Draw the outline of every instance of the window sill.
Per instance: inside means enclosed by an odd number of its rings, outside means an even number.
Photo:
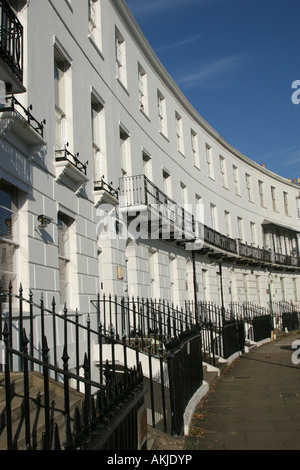
[[[21,116],[18,112],[14,111],[5,111],[0,114],[0,138],[6,136],[11,133],[19,136],[27,145],[35,147],[39,146],[42,147],[46,145],[46,142],[40,133],[28,124],[27,120]]]
[[[102,52],[101,51],[101,50],[91,35],[89,33],[88,38],[89,40],[91,44],[92,44],[96,51],[99,55],[103,61],[105,60]]]
[[[170,142],[168,137],[161,131],[159,131],[159,134],[168,142]]]
[[[119,84],[127,94],[129,97],[129,92],[125,84],[121,81],[119,77],[117,77],[117,81]]]
[[[9,245],[16,246],[14,247],[18,247],[20,246],[18,242],[14,241],[14,240],[3,237],[0,237],[0,242],[5,243]]]
[[[140,107],[139,109],[142,115],[150,122],[151,122],[150,118],[146,112]]]

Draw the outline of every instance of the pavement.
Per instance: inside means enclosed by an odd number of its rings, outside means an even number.
[[[189,436],[185,436],[183,446],[187,450],[300,450],[300,363],[300,331],[279,335],[274,340],[251,349],[234,360],[212,384],[208,393],[196,407],[191,424]]]

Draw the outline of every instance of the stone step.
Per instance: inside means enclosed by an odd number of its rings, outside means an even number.
[[[43,378],[39,373],[30,374],[30,415],[31,443],[32,449],[39,449],[41,441],[42,435],[45,429],[45,414],[43,384]],[[25,423],[23,405],[24,394],[23,389],[23,384],[20,375],[13,378],[13,373],[12,376],[15,387],[13,392],[19,392],[14,394],[11,402],[12,416],[12,427],[13,445],[15,449],[22,450],[26,450],[25,431]],[[55,422],[58,427],[61,445],[65,437],[64,393],[63,384],[54,381],[50,378],[50,421],[52,430]],[[7,450],[7,439],[5,421],[5,408],[6,404],[3,399],[0,405],[0,450]],[[84,396],[74,390],[70,390],[70,409],[71,419],[74,415],[75,409],[77,405],[80,411]],[[3,383],[1,382],[1,386],[3,387]]]

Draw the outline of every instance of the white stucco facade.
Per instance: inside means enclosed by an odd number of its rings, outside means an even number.
[[[23,28],[24,49],[22,86],[14,95],[26,110],[32,104],[31,113],[40,124],[45,118],[42,135],[26,124],[15,111],[4,110],[0,113],[1,245],[2,254],[1,277],[3,290],[11,277],[16,287],[22,282],[25,293],[31,288],[38,296],[42,292],[48,305],[54,296],[58,305],[68,304],[68,308],[88,312],[97,293],[159,298],[180,306],[187,300],[194,300],[196,286],[197,298],[220,304],[222,291],[224,303],[249,301],[266,307],[272,295],[273,301],[300,302],[300,263],[299,250],[300,212],[300,185],[270,172],[233,148],[195,111],[154,54],[123,0],[95,0],[91,2],[80,0],[8,0]],[[149,206],[149,195],[152,203],[166,201],[165,195],[179,205],[196,211],[196,204],[203,205],[206,236],[201,248],[194,250],[195,265],[185,239],[131,239],[118,229],[114,237],[98,236],[101,211],[124,207],[131,223],[136,209]],[[37,219],[39,215],[47,215],[52,221],[42,229]],[[5,64],[0,60],[0,79],[9,82],[3,72]],[[4,224],[10,217],[14,228],[12,235]]]

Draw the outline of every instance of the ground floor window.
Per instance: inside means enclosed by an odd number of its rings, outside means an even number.
[[[18,192],[15,187],[0,180],[0,290],[1,294],[8,292],[9,283],[11,282],[15,289],[16,277],[16,254],[18,246]]]
[[[70,233],[71,225],[73,224],[74,220],[68,216],[61,212],[58,212],[58,244],[59,266],[60,299],[60,304],[62,309],[66,304],[67,308],[70,303],[70,294],[71,296],[70,288],[71,284],[70,277]]]

